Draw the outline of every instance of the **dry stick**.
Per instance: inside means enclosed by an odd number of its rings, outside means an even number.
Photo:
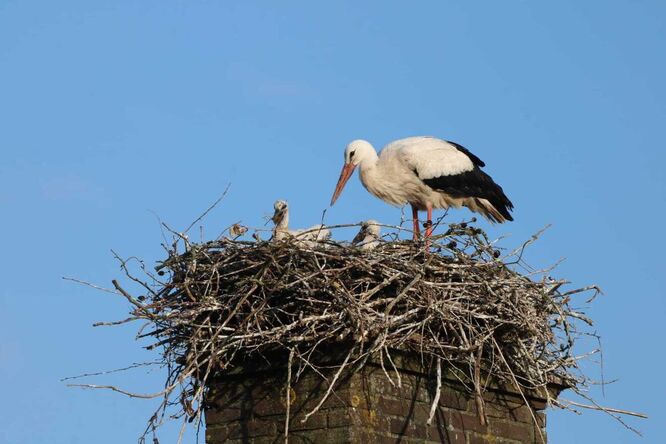
[[[198,388],[196,393],[192,395],[192,400],[197,402],[197,409],[194,415],[194,417],[197,421],[198,424],[200,424],[201,415],[202,411],[201,404],[205,387],[202,383]],[[206,372],[203,378],[204,381],[207,381],[213,366],[213,359],[208,359],[208,362]],[[183,422],[177,443],[177,444],[181,444],[185,429],[188,423],[187,418]]]
[[[114,386],[106,385],[84,384],[67,384],[68,387],[75,387],[95,389],[107,389],[123,394],[132,398],[147,399],[153,399],[162,395],[168,391],[166,389],[157,393],[149,394],[141,394],[129,392],[118,388]]]
[[[284,439],[285,444],[288,444],[289,425],[290,417],[291,393],[292,362],[294,355],[294,349],[290,347],[290,352],[288,362],[287,376],[286,399],[286,412],[284,434]]]
[[[388,348],[385,347],[386,352],[388,359],[392,366],[397,378],[398,383],[397,385],[400,389],[402,386],[402,379],[400,373],[394,363],[389,352]]]
[[[435,396],[432,404],[430,409],[429,416],[427,421],[427,425],[431,425],[433,419],[435,415],[441,394],[442,378],[441,363],[441,359],[438,355],[437,360],[437,384]]]
[[[417,274],[407,286],[403,288],[400,294],[394,298],[391,302],[387,307],[384,313],[385,320],[388,317],[389,313],[399,300],[403,298],[412,287],[422,278],[422,274]]]
[[[512,264],[518,264],[521,260],[524,252],[527,247],[528,246],[533,243],[536,242],[543,233],[553,225],[548,223],[546,226],[533,235],[532,235],[530,239],[525,242],[519,247],[515,249],[505,256],[503,260],[514,256],[517,254],[518,256],[516,260],[511,262],[506,262],[507,265]]]
[[[158,361],[151,361],[153,362],[135,363],[126,367],[117,369],[99,372],[89,373],[69,377],[61,378],[60,380],[61,382],[69,380],[85,378],[85,377],[98,376],[103,375],[120,372],[128,370],[145,366],[154,365],[158,365],[161,363]]]
[[[370,299],[374,295],[391,284],[398,278],[401,276],[398,272],[389,278],[384,280],[378,285],[377,285],[370,290],[360,295],[360,299],[365,300]]]
[[[71,281],[77,283],[88,286],[97,290],[113,294],[119,294],[118,291],[106,288],[93,284],[89,282],[69,277],[62,277],[63,280]]]
[[[607,407],[604,407],[594,403],[596,405],[590,405],[584,404],[569,400],[564,400],[564,402],[583,408],[602,411],[609,413],[614,413],[648,419],[648,415],[639,412],[635,412],[626,410]]]
[[[231,184],[229,183],[225,189],[220,197],[203,213],[188,226],[183,232],[183,234],[186,234],[196,223],[202,219],[226,196]]]
[[[355,349],[353,346],[352,348],[339,368],[329,386],[326,392],[317,405],[314,409],[307,414],[305,416],[301,422],[305,423],[310,416],[318,411],[323,404],[328,398],[332,391],[336,383],[342,372],[345,368],[349,360]]]
[[[112,326],[121,325],[139,319],[138,317],[133,316],[119,321],[101,322],[97,322],[92,324],[93,327],[106,326]]]
[[[383,350],[379,350],[379,354],[380,364],[381,368],[390,384],[395,387],[396,385],[393,381],[393,380],[390,376],[386,370],[384,363],[383,354]]]
[[[190,369],[189,371],[179,375],[176,381],[162,391],[150,394],[144,394],[134,393],[120,389],[114,386],[106,385],[84,384],[67,384],[68,387],[77,387],[95,389],[108,389],[128,396],[132,398],[151,399],[171,393],[182,381],[191,376],[194,370]]]
[[[481,359],[483,348],[483,343],[481,343],[478,348],[475,360],[474,369],[475,402],[477,407],[478,415],[481,425],[487,425],[487,421],[485,411],[485,405],[481,391],[481,379],[480,375],[481,367]]]
[[[495,346],[501,358],[510,374],[514,384],[516,388],[519,392],[526,406],[529,410],[536,428],[539,434],[542,443],[546,444],[546,440],[542,432],[537,419],[532,408],[525,395],[524,392],[519,384],[515,375],[511,369],[501,350],[494,337],[492,339]]]
[[[132,304],[141,310],[145,312],[145,307],[132,296],[127,292],[119,285],[118,281],[114,279],[112,283],[118,292],[123,296]]]

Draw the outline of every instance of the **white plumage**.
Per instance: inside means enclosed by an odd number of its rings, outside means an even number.
[[[474,164],[470,158],[450,143],[440,139],[429,137],[411,137],[393,142],[382,150],[382,156],[386,150],[391,155],[399,156],[412,170],[416,169],[422,179],[434,178],[439,176],[454,175],[473,170]]]
[[[432,223],[432,209],[467,206],[472,211],[480,213],[491,221],[501,223],[509,220],[513,220],[509,212],[513,206],[500,187],[481,168],[486,165],[476,156],[460,145],[433,137],[412,137],[394,141],[386,146],[379,155],[369,142],[362,140],[354,140],[345,148],[345,163],[331,201],[331,205],[336,201],[354,170],[358,165],[361,182],[371,194],[392,205],[401,206],[408,203],[412,206],[414,225],[414,239],[419,236],[418,211],[428,211],[428,219],[426,236],[430,236]]]
[[[374,220],[368,220],[361,223],[361,228],[356,236],[352,239],[352,244],[356,245],[363,250],[371,250],[377,247],[379,244],[381,236],[381,228],[378,222]]]
[[[278,240],[293,238],[301,245],[309,247],[315,246],[319,243],[326,241],[331,237],[331,232],[322,225],[318,224],[306,229],[294,230],[289,230],[289,210],[288,203],[283,200],[279,200],[274,203],[274,213],[272,220],[275,225],[273,232],[273,239]]]

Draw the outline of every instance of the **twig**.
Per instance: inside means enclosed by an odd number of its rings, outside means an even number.
[[[441,362],[441,358],[437,357],[436,363],[437,367],[436,388],[435,395],[430,409],[429,416],[427,421],[427,425],[431,425],[436,412],[441,394],[442,380]]]
[[[290,417],[291,397],[291,388],[292,368],[292,364],[294,356],[294,349],[291,347],[288,360],[287,375],[286,400],[286,410],[285,419],[284,436],[285,444],[288,444],[289,428]]]
[[[301,422],[305,423],[310,416],[317,412],[326,400],[330,395],[335,385],[343,370],[345,369],[348,362],[354,351],[354,349],[352,348],[341,365],[339,367],[335,374],[333,379],[330,383],[328,388],[326,392],[314,409],[305,415]]]
[[[229,190],[231,184],[229,183],[219,198],[211,205],[197,218],[183,231],[183,234],[187,234],[192,227],[198,222],[204,218],[211,210],[215,208],[220,201],[225,197]]]

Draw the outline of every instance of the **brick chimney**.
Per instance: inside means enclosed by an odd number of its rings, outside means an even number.
[[[524,393],[531,407],[526,406],[522,395],[514,389],[490,384],[483,396],[487,424],[482,424],[477,411],[477,402],[459,379],[463,374],[450,367],[442,369],[442,388],[435,416],[431,424],[427,422],[436,391],[436,382],[432,372],[423,367],[418,353],[391,352],[401,381],[399,386],[396,370],[383,370],[379,362],[369,361],[360,369],[345,371],[336,383],[334,391],[317,412],[304,421],[304,417],[318,404],[329,384],[312,371],[306,371],[290,386],[290,420],[288,438],[289,443],[446,443],[459,444],[506,443],[545,443],[546,400],[532,393]],[[249,363],[240,367],[234,374],[215,379],[210,385],[206,405],[206,442],[210,444],[233,443],[284,443],[285,419],[287,408],[286,359],[282,358],[279,365],[272,365],[266,361]],[[554,386],[549,389],[555,397],[563,387]]]

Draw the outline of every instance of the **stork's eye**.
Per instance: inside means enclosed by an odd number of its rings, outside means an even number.
[[[352,159],[355,153],[355,151],[351,151],[349,156],[350,158],[351,159]]]

